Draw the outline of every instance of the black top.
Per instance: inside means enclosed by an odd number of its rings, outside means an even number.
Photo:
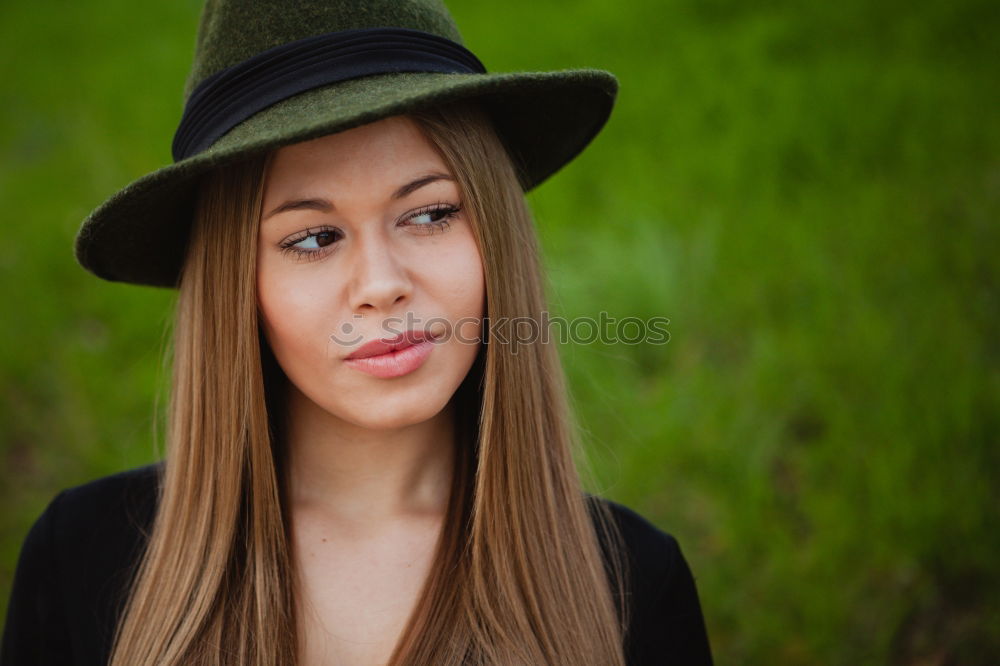
[[[17,566],[0,651],[0,666],[106,664],[127,578],[141,553],[156,507],[156,485],[159,463],[107,476],[60,492],[33,525],[23,544]],[[621,527],[634,573],[629,590],[632,618],[626,640],[628,663],[632,666],[676,664],[696,666],[712,662],[705,628],[693,577],[675,539],[626,507],[606,499]]]

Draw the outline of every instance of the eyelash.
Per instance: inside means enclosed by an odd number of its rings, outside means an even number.
[[[328,225],[315,228],[308,229],[294,237],[282,242],[279,246],[282,254],[290,253],[299,259],[312,260],[326,254],[328,249],[332,248],[339,238],[335,240],[329,245],[315,249],[302,249],[294,246],[311,237],[317,237],[323,234],[337,233],[341,231]],[[403,216],[399,221],[410,220],[416,217],[433,213],[443,213],[443,218],[426,224],[410,225],[417,227],[429,227],[429,231],[420,233],[427,235],[442,232],[450,226],[449,220],[453,219],[461,210],[462,207],[438,201],[438,203],[422,207]]]

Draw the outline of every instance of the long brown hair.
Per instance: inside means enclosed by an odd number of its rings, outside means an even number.
[[[296,660],[295,573],[289,531],[284,463],[282,396],[287,382],[260,331],[255,295],[256,245],[267,155],[214,171],[202,184],[180,286],[174,328],[173,370],[164,465],[155,522],[116,632],[112,664],[294,664]],[[577,461],[584,462],[556,346],[538,341],[514,349],[486,337],[471,371],[453,397],[458,421],[455,464],[448,512],[427,581],[390,661],[393,666],[437,664],[624,665],[623,638],[628,622],[627,584],[621,537],[607,505],[584,491]],[[535,228],[514,166],[488,118],[472,103],[464,103],[410,113],[440,153],[457,180],[483,258],[488,322],[527,317],[541,323],[546,300]],[[587,481],[594,477],[584,463]]]

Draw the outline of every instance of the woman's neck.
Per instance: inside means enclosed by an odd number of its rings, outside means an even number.
[[[358,529],[376,530],[402,519],[443,517],[447,509],[453,471],[456,439],[453,401],[429,421],[397,429],[372,430],[336,418],[292,387],[288,394],[285,442],[288,495],[293,509],[320,511],[330,519]]]

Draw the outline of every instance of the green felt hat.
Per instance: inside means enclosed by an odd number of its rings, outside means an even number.
[[[427,106],[474,98],[486,109],[516,165],[525,192],[536,186],[581,152],[607,122],[617,91],[617,79],[607,71],[588,69],[533,72],[487,73],[476,57],[465,48],[452,17],[440,0],[208,0],[201,17],[194,61],[185,89],[185,111],[174,139],[174,162],[133,181],[94,210],[81,225],[75,241],[75,258],[89,271],[105,280],[176,288],[189,233],[199,178],[209,170],[276,147],[326,135]]]

